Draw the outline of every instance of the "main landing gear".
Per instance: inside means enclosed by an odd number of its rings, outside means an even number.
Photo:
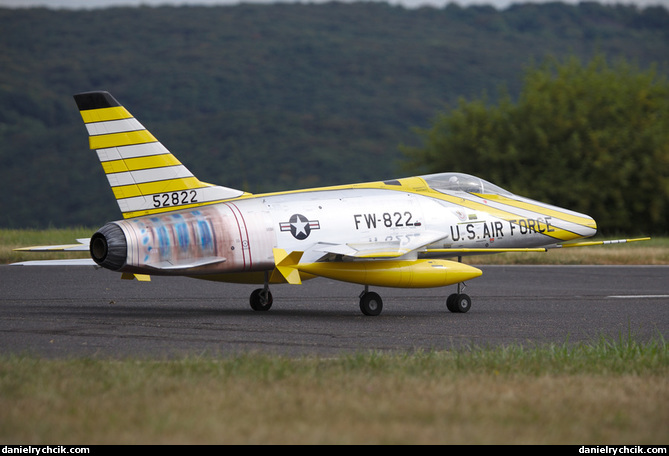
[[[273,298],[271,293],[268,289],[260,288],[253,291],[250,296],[250,304],[252,309],[256,311],[268,311],[271,307],[273,302]]]
[[[361,312],[367,316],[377,316],[381,314],[383,307],[383,301],[378,293],[369,291],[367,284],[359,296],[359,304]],[[446,303],[449,311],[455,313],[467,313],[471,307],[472,303],[470,296],[461,292],[465,288],[465,283],[457,283],[457,292],[448,296]],[[250,305],[253,310],[258,311],[268,311],[271,307],[273,302],[273,298],[269,288],[269,284],[266,273],[265,287],[256,289],[250,294]]]
[[[268,272],[265,273],[264,287],[255,290],[251,293],[250,298],[250,305],[253,310],[258,311],[268,311],[271,307],[273,302],[273,298],[271,293],[269,289],[269,281]]]
[[[364,291],[359,295],[360,301],[359,305],[361,310],[364,315],[369,316],[376,316],[380,314],[383,307],[383,303],[380,295],[374,292],[368,292],[368,287],[366,284]]]

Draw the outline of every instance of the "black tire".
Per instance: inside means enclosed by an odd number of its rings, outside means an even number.
[[[377,293],[373,292],[367,292],[362,295],[360,299],[360,308],[363,314],[367,316],[378,316],[382,311],[383,305],[381,297]]]
[[[471,307],[472,302],[470,297],[466,294],[459,294],[454,301],[454,305],[457,310],[457,312],[461,313],[465,313],[469,311]]]
[[[261,288],[253,291],[250,296],[250,304],[252,309],[256,311],[268,311],[271,307],[273,302],[273,298],[271,293],[268,289],[265,293],[265,290]]]
[[[472,302],[470,297],[465,294],[450,294],[447,299],[447,307],[449,311],[456,313],[464,313],[468,312],[471,307]]]
[[[446,302],[448,310],[451,312],[455,313],[459,312],[456,306],[455,301],[457,299],[458,295],[454,293],[454,294],[449,295]]]

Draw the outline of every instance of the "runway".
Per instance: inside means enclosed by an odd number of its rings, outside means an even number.
[[[384,299],[383,314],[374,318],[361,315],[357,298],[363,287],[319,278],[300,285],[273,285],[274,304],[269,312],[255,312],[249,308],[249,295],[256,286],[211,282],[185,278],[153,277],[151,283],[121,280],[118,273],[86,267],[0,266],[0,271],[0,349],[2,354],[29,354],[50,358],[94,357],[113,358],[165,358],[187,356],[218,356],[252,352],[293,356],[313,355],[330,356],[368,352],[405,352],[519,344],[530,346],[596,341],[603,337],[616,340],[633,335],[637,341],[658,337],[669,338],[669,266],[480,266],[484,275],[469,282],[465,290],[474,302],[469,313],[455,314],[446,310],[445,299],[455,288],[414,289],[370,288]]]

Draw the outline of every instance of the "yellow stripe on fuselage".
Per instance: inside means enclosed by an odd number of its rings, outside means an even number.
[[[139,131],[134,131],[108,134],[89,137],[90,148],[94,150],[115,147],[154,142],[158,141],[151,133],[146,130],[137,130]]]
[[[475,194],[476,196],[510,206],[538,213],[563,220],[580,225],[593,228],[594,221],[590,218],[583,217],[570,214],[538,204],[533,204],[516,200],[501,195]]]
[[[89,123],[124,119],[134,117],[123,107],[111,107],[107,108],[80,111],[84,123]]]
[[[458,197],[451,196],[440,192],[434,192],[437,193],[431,196],[450,202],[456,205],[460,205],[475,210],[479,210],[501,219],[508,221],[524,218],[517,214],[492,207],[484,203],[478,203],[473,201]],[[574,239],[574,233],[552,225],[553,231],[549,233],[541,233],[547,236],[559,240],[567,240]]]

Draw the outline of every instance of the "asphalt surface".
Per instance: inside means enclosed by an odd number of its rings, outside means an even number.
[[[513,344],[537,345],[589,342],[605,338],[615,340],[633,335],[637,340],[669,339],[669,266],[482,266],[483,276],[469,282],[465,290],[473,299],[472,309],[466,314],[453,314],[446,309],[445,299],[456,287],[421,289],[370,288],[381,295],[385,303],[381,316],[363,317],[357,302],[362,286],[317,278],[300,285],[273,285],[274,304],[269,312],[254,312],[249,305],[249,295],[256,286],[211,282],[186,278],[153,277],[151,283],[121,280],[118,273],[86,267],[0,266],[0,354],[29,354],[51,358],[93,357],[116,358],[165,358],[185,356],[217,356],[253,352],[294,356],[309,355],[332,356],[377,351],[382,352],[461,348],[465,346],[488,347]]]

